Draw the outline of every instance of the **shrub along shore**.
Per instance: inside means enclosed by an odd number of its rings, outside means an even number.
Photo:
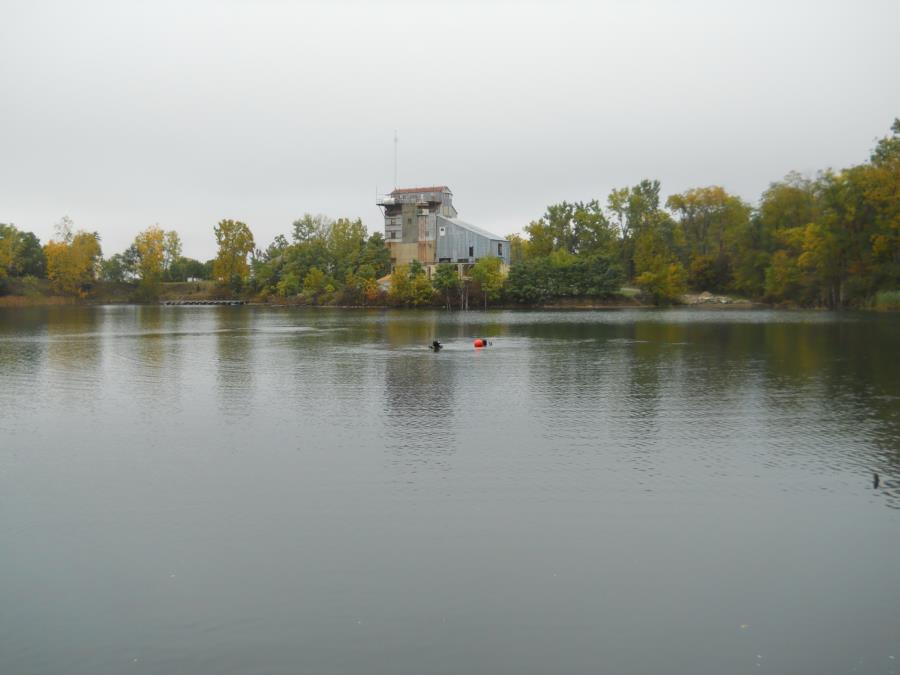
[[[264,249],[257,246],[248,224],[225,218],[212,228],[219,253],[206,263],[183,256],[179,234],[154,225],[139,233],[127,250],[104,258],[99,233],[78,229],[67,216],[57,224],[55,237],[43,246],[34,234],[0,223],[0,306],[159,301],[186,299],[234,299],[281,305],[441,307],[463,309],[498,307],[607,307],[682,304],[737,307],[758,306],[900,310],[900,118],[892,125],[892,134],[878,141],[867,162],[839,171],[825,170],[812,179],[793,173],[771,184],[754,207],[719,186],[699,187],[662,199],[660,181],[650,180],[612,191],[605,200],[552,203],[541,217],[524,226],[524,234],[509,235],[511,267],[504,269],[497,258],[481,258],[461,279],[454,265],[438,265],[430,278],[420,261],[391,268],[390,252],[380,231],[369,235],[361,220],[305,215]]]

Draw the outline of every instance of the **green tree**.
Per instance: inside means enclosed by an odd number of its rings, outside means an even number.
[[[128,265],[124,255],[119,252],[110,257],[103,260],[100,266],[100,277],[103,281],[112,282],[123,282],[127,280],[133,272],[131,267]]]
[[[389,296],[397,304],[403,304],[408,306],[417,307],[430,303],[433,296],[433,289],[431,283],[428,279],[421,264],[414,260],[410,265],[397,265],[391,275]]]
[[[772,183],[762,196],[758,210],[758,219],[768,243],[775,239],[778,232],[791,228],[803,226],[818,219],[819,213],[815,183],[795,172],[786,175],[783,181]]]
[[[25,276],[29,275],[37,277],[45,277],[46,262],[41,244],[39,238],[32,232],[19,231],[18,249],[15,264],[16,276]]]
[[[506,289],[509,296],[513,301],[524,304],[535,305],[540,304],[554,297],[556,282],[554,276],[554,270],[549,257],[543,257],[524,260],[511,266],[506,284]]]
[[[621,271],[610,256],[575,256],[564,251],[558,251],[547,257],[524,261],[511,266],[505,285],[506,292],[513,301],[525,304],[539,304],[556,298],[571,297],[605,297],[617,292],[622,282]]]
[[[390,252],[386,245],[383,235],[379,232],[375,232],[367,239],[360,261],[360,266],[367,265],[372,267],[376,279],[382,277],[390,272]]]
[[[514,264],[523,261],[529,257],[528,249],[530,245],[529,241],[517,233],[506,236],[506,238],[509,243],[510,251],[510,264]]]
[[[810,302],[810,290],[798,262],[803,246],[805,227],[798,226],[794,227],[783,227],[774,233],[774,245],[778,248],[770,254],[769,264],[765,272],[765,284],[764,289],[765,299],[771,302],[783,302],[791,300],[805,304]]]
[[[302,286],[300,279],[292,272],[285,273],[277,283],[277,293],[283,297],[294,296],[300,293]]]
[[[315,239],[325,239],[331,223],[330,219],[321,214],[315,215],[305,213],[301,218],[294,221],[292,228],[292,234],[294,243],[307,243]]]
[[[378,273],[373,265],[367,263],[360,266],[357,271],[356,275],[360,285],[364,305],[374,301],[378,298],[379,292],[379,288],[376,277]]]
[[[619,251],[621,266],[627,278],[631,279],[637,274],[635,258],[637,238],[648,229],[668,229],[666,222],[667,216],[660,210],[660,181],[645,179],[633,187],[613,190],[608,197],[607,206],[613,217],[613,227],[618,230],[619,240]]]
[[[39,277],[44,276],[46,260],[39,239],[32,233],[18,230],[16,226],[0,223],[0,278],[7,276],[21,277],[28,275]]]
[[[172,281],[179,281],[183,282],[192,280],[209,278],[204,263],[194,259],[182,256],[173,262],[169,272],[169,276]]]
[[[249,275],[249,268],[247,262],[247,256],[254,250],[254,243],[253,236],[248,226],[240,221],[228,220],[222,220],[215,226],[214,230],[218,246],[218,253],[213,266],[213,275],[219,282],[239,287]]]
[[[152,299],[158,296],[160,284],[165,270],[166,250],[166,233],[158,226],[152,226],[137,235],[134,241],[134,247],[137,253],[137,265],[136,269],[139,279],[139,293],[146,299]]]
[[[797,259],[797,266],[808,274],[809,284],[815,287],[823,298],[825,304],[832,308],[842,307],[844,299],[843,290],[846,268],[844,264],[845,252],[841,235],[823,224],[810,223],[803,230],[802,252]]]
[[[327,295],[334,292],[335,288],[333,283],[326,273],[316,267],[312,267],[303,279],[303,291],[305,296],[313,303],[318,303]]]
[[[527,259],[544,257],[550,255],[555,248],[556,243],[555,239],[555,235],[551,227],[542,219],[529,223],[524,229],[529,237],[527,246],[524,251]]]
[[[172,270],[175,265],[182,255],[182,244],[179,236],[175,230],[165,232],[163,249],[164,253],[163,268],[166,278],[173,280],[172,275]]]
[[[553,250],[562,250],[575,254],[578,245],[573,225],[574,205],[564,202],[549,205],[542,220],[546,225],[553,240]]]
[[[425,269],[421,262],[415,259],[413,259],[409,264],[409,275],[411,279],[416,277],[425,275]]]
[[[636,236],[634,262],[636,273],[635,283],[640,287],[642,291],[650,296],[655,304],[666,304],[677,301],[686,290],[686,275],[684,269],[669,246],[660,230],[646,229]]]
[[[17,231],[13,226],[0,224],[0,294],[4,293],[6,288],[5,280],[9,275],[14,266],[17,235]]]
[[[525,230],[530,236],[527,249],[517,252],[516,260],[522,254],[527,253],[528,257],[538,257],[548,255],[554,251],[561,250],[574,254],[609,254],[617,242],[615,229],[608,221],[599,202],[593,199],[589,202],[562,202],[548,206],[543,218],[528,225]]]
[[[390,280],[389,295],[395,304],[405,304],[412,295],[412,277],[410,273],[410,269],[408,265],[397,265],[391,274]]]
[[[10,275],[14,269],[17,254],[19,231],[13,226],[0,223],[0,280]]]
[[[615,229],[606,217],[600,204],[596,199],[586,203],[578,202],[573,205],[572,217],[572,227],[574,242],[574,247],[570,252],[582,255],[596,256],[600,255],[605,256],[612,255],[616,250],[617,238]]]
[[[608,297],[618,292],[623,280],[621,270],[615,262],[613,256],[605,256],[597,255],[577,260],[576,266],[578,282],[577,287],[579,295],[586,297]]]
[[[732,287],[734,268],[742,252],[741,247],[747,240],[747,231],[750,226],[750,207],[737,197],[730,195],[720,186],[696,188],[668,197],[667,206],[678,214],[681,239],[684,243],[690,271],[689,280],[692,286],[698,290],[725,290]]]
[[[434,294],[434,290],[430,281],[426,275],[418,275],[411,280],[411,295],[407,303],[414,307],[418,307],[431,304]]]
[[[459,292],[460,284],[459,274],[456,265],[449,263],[441,263],[436,268],[432,281],[432,285],[437,292],[443,293],[446,301],[447,310],[452,310],[452,296]]]
[[[267,261],[271,261],[279,257],[284,254],[285,250],[289,247],[289,243],[284,235],[277,235],[272,242],[267,248],[263,257]]]
[[[366,246],[367,231],[360,218],[352,221],[346,218],[339,218],[331,224],[327,231],[326,242],[326,248],[331,262],[330,273],[336,278],[344,278],[348,272],[353,272],[359,265]]]
[[[473,279],[478,282],[483,298],[484,308],[487,309],[488,301],[495,301],[499,298],[503,287],[504,277],[502,270],[502,262],[499,258],[493,257],[486,257],[478,260],[472,268],[470,274]]]
[[[771,301],[783,301],[790,298],[797,299],[800,295],[802,284],[802,275],[797,262],[797,258],[792,256],[786,250],[779,250],[772,254],[770,264],[766,269],[765,284],[765,290],[766,298]]]
[[[863,192],[863,199],[870,222],[866,232],[869,242],[869,267],[875,288],[892,290],[900,289],[900,119],[895,119],[892,128],[892,135],[880,140],[872,154],[871,163],[860,171],[857,181]]]

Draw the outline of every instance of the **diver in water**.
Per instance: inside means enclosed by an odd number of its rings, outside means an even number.
[[[435,352],[436,352],[440,351],[443,347],[443,345],[437,340],[433,340],[433,341],[430,346],[430,350],[431,349]]]

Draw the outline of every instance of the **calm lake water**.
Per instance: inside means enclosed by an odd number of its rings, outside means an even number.
[[[0,311],[0,674],[202,674],[659,673],[895,673],[900,665],[900,316],[752,311],[471,312],[466,313],[121,306]],[[424,348],[436,336],[447,345],[438,355]],[[489,336],[494,346],[476,352],[475,336]]]

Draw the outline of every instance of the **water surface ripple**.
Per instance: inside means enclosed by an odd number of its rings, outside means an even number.
[[[895,673],[900,649],[900,316],[763,311],[443,312],[297,310],[250,307],[60,307],[0,312],[0,674],[381,673]],[[447,345],[438,355],[424,347],[436,337]],[[475,351],[473,337],[489,337],[493,346]]]

